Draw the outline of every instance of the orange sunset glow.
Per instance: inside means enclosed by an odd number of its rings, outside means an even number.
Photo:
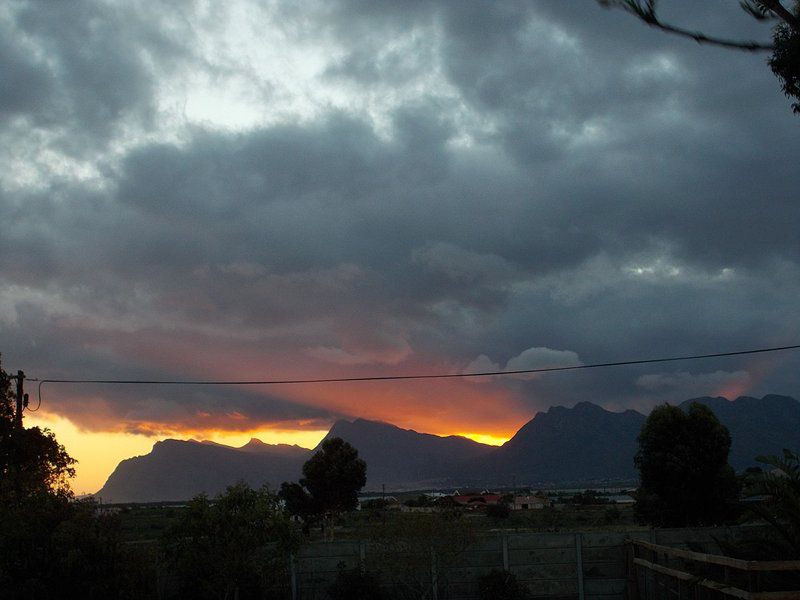
[[[58,405],[81,415],[83,429],[68,417],[49,412],[32,413],[27,421],[32,425],[50,428],[78,462],[75,489],[81,493],[88,493],[100,488],[121,459],[148,453],[157,440],[166,438],[208,440],[232,446],[241,446],[253,437],[267,443],[295,444],[307,448],[314,448],[328,431],[318,420],[275,423],[250,418],[239,412],[210,411],[182,412],[179,420],[164,422],[138,420],[131,415],[123,419],[112,413],[102,394],[82,396],[65,387],[46,389],[45,402],[58,398]],[[389,385],[385,382],[369,382],[281,386],[281,396],[300,405],[325,408],[349,418],[362,418],[390,423],[399,427],[443,436],[459,435],[484,444],[502,445],[532,416],[512,392],[491,382],[475,383],[463,380],[423,381],[403,381],[398,385]],[[81,406],[92,407],[91,412],[84,412]]]

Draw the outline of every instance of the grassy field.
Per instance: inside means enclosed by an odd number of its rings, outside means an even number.
[[[118,514],[121,533],[124,540],[133,542],[147,540],[159,540],[169,527],[176,523],[185,507],[146,504],[120,507]]]
[[[537,532],[567,532],[571,531],[626,530],[636,527],[633,517],[633,508],[629,505],[558,505],[557,507],[534,510],[512,511],[507,518],[493,519],[480,512],[451,511],[426,513],[412,513],[395,510],[362,510],[344,515],[337,521],[335,535],[339,539],[365,539],[384,533],[388,535],[413,529],[424,531],[431,528],[458,526],[476,533],[500,529]],[[158,541],[169,528],[178,521],[185,508],[181,506],[157,505],[131,505],[117,508],[122,537],[125,541],[138,542],[147,540]],[[322,538],[320,528],[312,528],[309,535],[310,539]]]

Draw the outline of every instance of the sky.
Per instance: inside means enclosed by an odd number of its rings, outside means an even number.
[[[348,377],[527,369],[798,344],[800,339],[799,122],[761,54],[707,47],[650,29],[630,16],[588,0],[468,1],[123,1],[10,2],[0,4],[0,350],[6,371],[24,370],[28,378],[245,380]],[[40,411],[26,414],[26,423],[50,427],[79,461],[76,491],[95,491],[120,459],[143,453],[164,437],[209,439],[241,446],[251,437],[313,447],[336,419],[363,417],[435,434],[461,434],[500,444],[540,410],[589,400],[612,410],[639,409],[706,395],[800,395],[800,352],[528,376],[449,380],[230,387],[43,385]],[[769,25],[756,22],[731,1],[663,0],[663,20],[726,37],[769,41]],[[35,383],[30,383],[32,409],[38,404]]]

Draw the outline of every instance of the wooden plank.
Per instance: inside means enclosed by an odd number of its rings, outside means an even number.
[[[782,561],[748,561],[724,556],[694,552],[668,546],[663,546],[640,540],[631,540],[630,543],[658,552],[694,561],[725,566],[747,571],[800,571],[800,560]]]
[[[707,579],[700,578],[694,575],[652,563],[640,558],[633,558],[634,563],[658,573],[666,575],[682,581],[692,583],[741,600],[796,600],[800,599],[800,591],[759,592],[754,593],[721,583]]]
[[[678,579],[682,581],[697,581],[699,578],[691,574],[666,567],[648,561],[641,558],[634,558],[633,563],[651,570],[655,572],[670,576]]]
[[[752,600],[798,600],[800,597],[800,591],[777,591],[773,592],[764,592],[752,593],[751,596]]]

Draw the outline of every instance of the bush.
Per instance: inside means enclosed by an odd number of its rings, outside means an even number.
[[[494,569],[485,575],[478,578],[478,598],[481,600],[526,600],[532,597],[526,587],[518,582],[515,575],[508,571]]]
[[[508,504],[502,502],[487,506],[486,511],[487,516],[491,518],[496,521],[507,519],[510,515],[510,508]]]
[[[331,600],[381,600],[385,598],[385,594],[381,588],[378,577],[374,574],[367,572],[363,572],[359,569],[345,570],[341,566],[336,580],[328,589],[328,594]]]

